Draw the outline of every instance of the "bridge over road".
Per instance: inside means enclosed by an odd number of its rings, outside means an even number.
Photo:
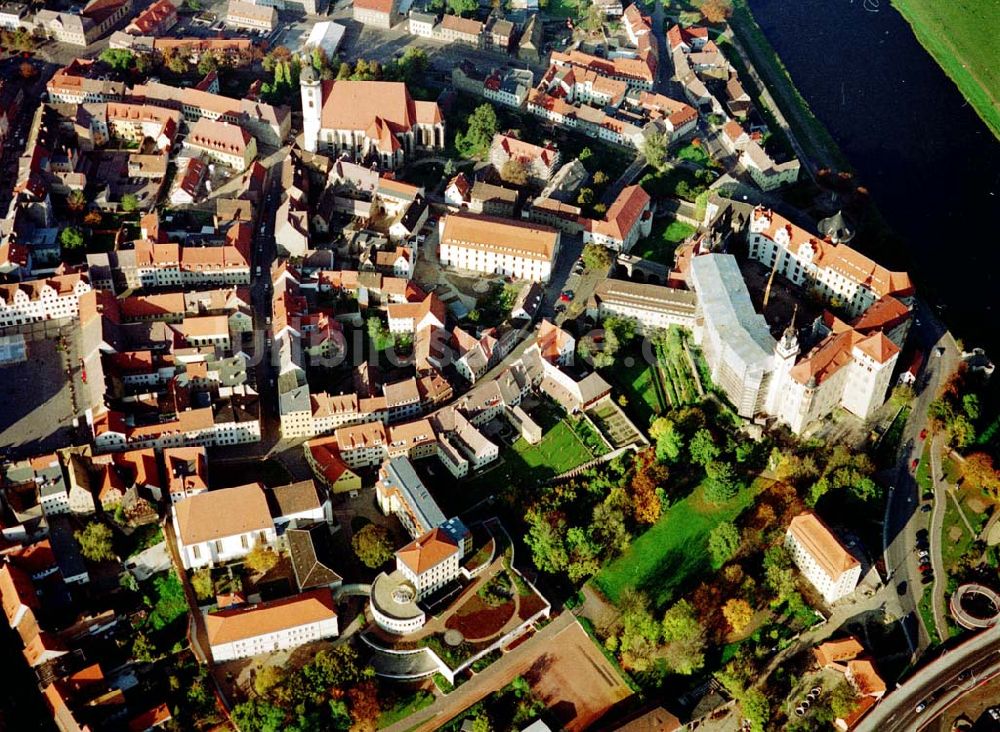
[[[911,732],[922,729],[939,716],[944,710],[971,690],[1000,674],[1000,624],[976,635],[947,652],[918,671],[909,679],[883,698],[862,721],[857,728],[858,732]]]

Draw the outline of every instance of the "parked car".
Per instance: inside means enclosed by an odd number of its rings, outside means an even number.
[[[917,468],[919,464],[919,458],[914,458],[911,464],[911,470],[915,471]]]
[[[923,503],[920,510],[925,513],[929,512],[933,509],[931,503]]]
[[[926,428],[920,432],[920,439],[922,440],[926,439],[928,432]]]

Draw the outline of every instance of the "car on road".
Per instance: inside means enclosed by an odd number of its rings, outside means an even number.
[[[918,714],[922,713],[926,709],[927,705],[926,701],[922,701],[917,704],[914,710]]]
[[[563,291],[560,295],[560,301],[565,302],[571,302],[574,297],[574,292],[568,289]]]
[[[1000,707],[994,707],[987,710],[987,712],[993,720],[1000,721]]]

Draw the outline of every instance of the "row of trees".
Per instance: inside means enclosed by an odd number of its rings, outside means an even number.
[[[280,666],[266,666],[257,673],[254,682],[254,696],[233,708],[232,717],[238,728],[247,732],[271,732],[278,730],[297,732],[320,729],[375,731],[380,710],[378,686],[374,680],[374,669],[362,664],[357,652],[352,646],[346,644],[320,652],[307,664],[296,670],[289,670]]]

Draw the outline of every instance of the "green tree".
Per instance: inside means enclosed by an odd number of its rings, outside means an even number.
[[[595,199],[594,190],[588,187],[584,187],[579,190],[576,201],[577,205],[584,208],[593,204]]]
[[[175,52],[173,53],[165,53],[163,56],[164,63],[168,70],[175,74],[182,74],[187,72],[189,63],[186,57]]]
[[[609,181],[609,177],[607,173],[602,170],[597,170],[593,176],[592,181],[595,186],[602,187],[606,185]]]
[[[963,411],[970,421],[975,421],[980,417],[981,411],[980,399],[977,394],[969,393],[962,396],[962,405]]]
[[[96,562],[112,560],[116,557],[113,547],[112,540],[113,536],[111,528],[101,522],[91,521],[86,525],[82,531],[76,531],[74,535],[79,545],[83,556],[89,560]]]
[[[528,525],[528,530],[524,537],[525,544],[531,549],[534,563],[539,570],[554,574],[565,571],[569,560],[565,537],[565,520],[558,516],[550,516],[535,508],[530,508],[526,514],[526,521]]]
[[[586,268],[591,271],[603,272],[608,270],[613,262],[613,254],[610,249],[600,244],[594,243],[590,243],[584,246],[582,256],[582,260]]]
[[[791,597],[796,591],[795,573],[791,565],[791,559],[783,544],[776,544],[765,551],[763,562],[765,581],[765,587],[774,595],[775,603],[779,603]]]
[[[137,53],[134,58],[135,70],[140,74],[145,75],[149,73],[153,66],[153,62],[152,55],[148,53]]]
[[[630,536],[625,524],[625,513],[621,508],[607,501],[595,505],[593,510],[591,524],[593,536],[600,544],[605,551],[612,556],[620,555],[626,551],[630,542]]]
[[[321,72],[323,69],[328,67],[329,63],[326,53],[323,49],[317,46],[318,47],[313,48],[311,54],[311,65],[317,72]]]
[[[281,708],[270,702],[257,698],[252,698],[234,707],[232,714],[233,722],[243,732],[278,732],[287,728],[286,721],[286,714]]]
[[[130,213],[136,211],[140,205],[137,196],[132,193],[125,193],[122,197],[120,204],[120,206],[123,212]]]
[[[667,155],[669,143],[665,134],[657,131],[655,131],[647,135],[641,146],[641,150],[648,163],[654,168],[661,171],[666,167]]]
[[[67,197],[67,206],[69,210],[75,213],[78,213],[84,210],[87,204],[87,200],[86,196],[82,190],[77,189],[70,192]]]
[[[193,573],[191,579],[191,583],[197,597],[201,600],[207,600],[215,597],[214,583],[212,577],[211,569],[206,566]]]
[[[655,419],[650,428],[650,436],[654,438],[656,446],[656,455],[659,460],[670,463],[675,463],[679,458],[684,447],[683,437],[673,421],[663,417]]]
[[[466,133],[456,132],[455,147],[466,158],[484,156],[489,150],[492,140],[498,129],[498,123],[495,111],[492,105],[487,103],[477,107],[469,118]]]
[[[447,0],[447,7],[456,15],[461,16],[467,13],[475,12],[479,8],[478,0]]]
[[[674,673],[689,675],[701,669],[704,664],[704,651],[706,644],[706,634],[704,628],[698,619],[693,607],[688,601],[682,599],[675,603],[666,611],[662,623],[662,636],[664,644],[662,656],[669,669]]]
[[[728,501],[738,493],[740,486],[734,469],[730,464],[716,461],[706,464],[705,496],[711,503],[722,503]]]
[[[131,51],[124,49],[118,49],[106,48],[100,54],[99,59],[110,66],[114,70],[120,72],[126,72],[133,66],[135,59]]]
[[[848,716],[855,708],[858,702],[858,696],[855,690],[845,679],[841,679],[829,692],[828,699],[831,712],[838,718],[843,718]]]
[[[276,553],[265,544],[258,541],[244,559],[245,565],[253,571],[259,574],[264,574],[269,571],[277,565],[279,559]]]
[[[198,72],[203,75],[207,75],[217,70],[219,65],[218,60],[213,53],[203,53],[200,58],[197,65]]]
[[[159,655],[155,647],[146,635],[140,631],[136,633],[133,641],[131,655],[134,660],[143,663],[148,663],[154,661]]]
[[[188,607],[183,586],[174,571],[171,570],[154,578],[153,585],[155,596],[151,603],[152,610],[148,618],[149,626],[155,631],[163,629],[186,614]]]
[[[708,540],[708,548],[714,567],[721,567],[735,555],[740,546],[740,532],[732,522],[723,522],[717,526],[710,532]]]
[[[375,524],[367,524],[354,534],[351,541],[352,547],[360,561],[370,568],[379,568],[393,557],[393,547],[389,533],[386,528]]]
[[[340,65],[338,69],[336,78],[339,80],[345,80],[350,79],[353,72],[350,63],[343,61]]]
[[[389,333],[388,329],[379,316],[375,315],[369,317],[366,322],[368,335],[376,349],[381,351],[391,347],[394,343],[393,336]]]
[[[697,431],[693,436],[689,445],[689,450],[692,460],[699,465],[706,466],[716,460],[719,456],[721,452],[717,446],[711,433],[708,429],[702,428]]]
[[[74,250],[83,247],[85,240],[84,235],[78,227],[70,226],[62,229],[59,238],[62,247],[67,250]]]
[[[398,64],[400,80],[409,85],[418,85],[425,81],[426,72],[429,65],[429,59],[425,50],[421,48],[411,47],[405,51],[403,55],[399,60]]]
[[[757,689],[751,689],[745,693],[740,700],[740,704],[743,715],[750,723],[752,732],[764,732],[766,726],[770,718],[770,706],[767,698],[761,690]]]
[[[257,673],[254,679],[254,689],[258,696],[267,697],[275,688],[283,683],[286,679],[288,674],[282,666],[274,665],[265,665]]]

